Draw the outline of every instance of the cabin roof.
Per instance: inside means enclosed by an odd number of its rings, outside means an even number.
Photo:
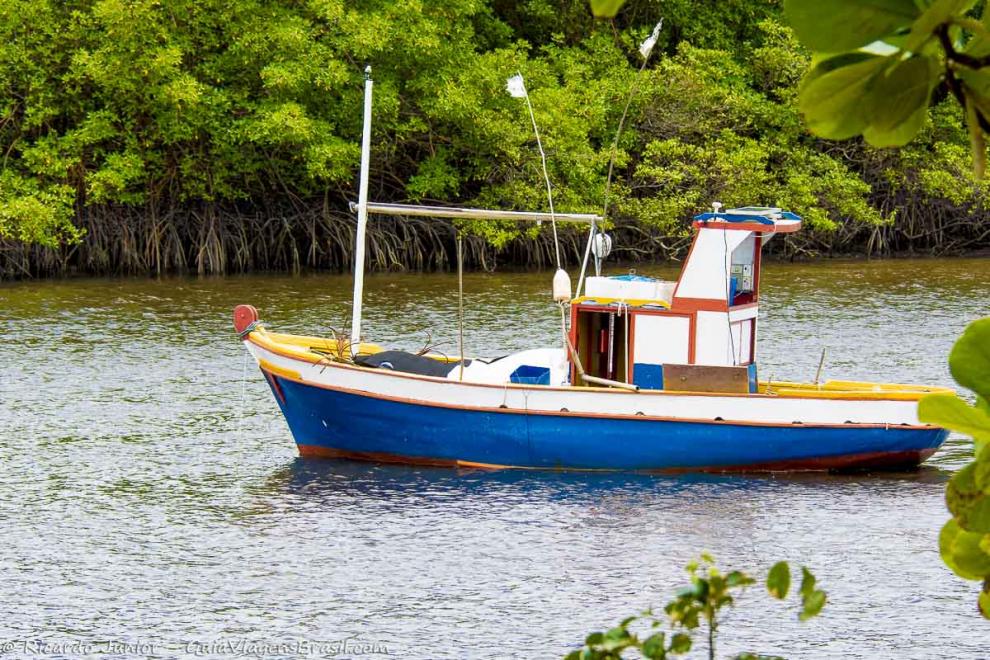
[[[801,217],[795,214],[775,207],[766,207],[748,206],[738,208],[728,209],[724,211],[703,213],[694,217],[694,227],[699,228],[707,228],[741,230],[763,233],[795,232],[801,228]]]

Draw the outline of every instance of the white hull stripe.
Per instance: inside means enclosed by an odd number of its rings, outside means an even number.
[[[719,421],[747,424],[792,424],[796,422],[811,425],[875,424],[920,426],[914,400],[878,400],[791,398],[760,394],[744,395],[713,395],[669,394],[662,391],[629,392],[618,390],[605,391],[585,388],[558,388],[484,385],[418,376],[414,378],[394,372],[362,368],[330,362],[316,364],[275,353],[248,340],[245,344],[256,360],[263,360],[280,370],[297,373],[301,382],[327,388],[426,405],[496,411],[500,410],[546,414],[585,414],[591,416],[630,416],[704,422]]]

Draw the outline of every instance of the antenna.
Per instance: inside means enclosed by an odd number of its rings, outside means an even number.
[[[517,74],[507,80],[506,88],[510,95],[517,98],[525,98],[537,142],[538,149],[541,157],[541,163],[547,191],[551,222],[553,231],[557,269],[561,270],[561,259],[553,201],[551,185],[548,174],[546,158],[531,102],[521,72],[517,72]]]
[[[643,62],[636,75],[625,105],[612,146],[604,194],[603,209],[602,215],[603,219],[607,218],[611,181],[613,177],[614,165],[618,144],[632,100],[638,91],[641,76],[646,67],[663,25],[663,18],[661,18],[648,38],[641,44],[639,51],[643,58]],[[596,232],[596,227],[593,222],[590,230],[588,241],[583,259],[579,280],[575,295],[579,296],[584,283],[587,266]]]
[[[663,18],[661,18],[650,35],[642,44],[639,50],[644,60],[636,75],[625,105],[612,146],[605,191],[602,216],[607,218],[607,213],[610,189],[618,143],[632,101],[638,91],[641,74],[644,71],[663,25]]]

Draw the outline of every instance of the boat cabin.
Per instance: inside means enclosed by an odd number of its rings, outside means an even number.
[[[571,302],[570,341],[587,375],[633,384],[643,389],[754,393],[757,387],[756,345],[762,247],[776,234],[798,231],[802,223],[798,216],[778,208],[746,207],[723,211],[717,210],[694,217],[696,235],[677,282],[667,282],[637,275],[588,277],[583,295]],[[578,376],[579,368],[572,358],[570,383],[575,386],[587,385]]]

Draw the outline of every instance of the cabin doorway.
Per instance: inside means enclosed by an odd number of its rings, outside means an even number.
[[[578,309],[574,317],[574,324],[572,334],[576,351],[587,374],[605,379],[629,382],[629,348],[631,339],[630,334],[629,313],[620,314],[618,310],[596,310]],[[575,377],[576,372],[572,365],[572,385],[587,385]]]

